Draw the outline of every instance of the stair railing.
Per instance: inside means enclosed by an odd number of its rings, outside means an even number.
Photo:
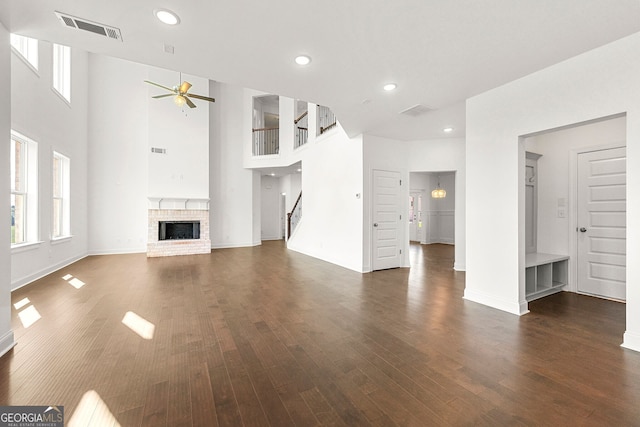
[[[302,191],[301,191],[290,213],[287,213],[287,241],[291,236],[292,232],[294,231],[298,224],[301,218],[302,212]]]
[[[307,143],[308,137],[308,129],[307,122],[308,110],[303,112],[299,117],[294,120],[295,132],[294,148],[297,148]]]

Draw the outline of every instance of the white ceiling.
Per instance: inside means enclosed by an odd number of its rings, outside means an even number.
[[[318,1],[282,0],[275,1],[169,0],[113,0],[102,2],[82,0],[2,0],[0,19],[9,31],[90,51],[196,75],[219,81],[330,106],[349,135],[366,133],[399,139],[420,139],[464,135],[465,99],[640,30],[640,0],[328,0]],[[55,10],[121,29],[124,42],[115,41],[86,32],[64,28],[53,14]],[[179,26],[169,27],[157,21],[152,11],[164,7],[174,10],[181,18]],[[417,117],[404,116],[397,113],[418,103],[435,110]],[[297,66],[292,59],[303,52],[314,58],[308,67]],[[399,89],[390,93],[382,91],[382,84],[396,82]],[[173,55],[164,53],[164,43],[176,47]],[[442,129],[448,126],[456,128],[451,134],[443,134]]]

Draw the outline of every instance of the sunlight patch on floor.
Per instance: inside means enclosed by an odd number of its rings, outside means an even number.
[[[122,322],[137,334],[143,338],[149,340],[153,338],[154,333],[155,329],[155,325],[145,319],[130,311],[125,314]]]
[[[62,279],[66,281],[71,285],[77,289],[79,289],[85,285],[86,283],[77,278],[74,278],[72,274],[68,274],[62,277]]]
[[[79,289],[86,284],[82,281],[76,278],[74,278],[70,280],[69,283],[77,289]]]
[[[25,329],[29,327],[41,318],[40,314],[33,305],[31,305],[19,313],[17,313]]]
[[[68,423],[68,427],[120,427],[120,425],[105,403],[96,391],[90,390],[84,394]]]
[[[21,309],[21,308],[30,303],[30,300],[26,297],[21,300],[17,302],[14,304],[14,308],[17,310]]]

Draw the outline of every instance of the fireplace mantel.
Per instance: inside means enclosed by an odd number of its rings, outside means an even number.
[[[209,210],[209,205],[210,199],[202,198],[187,198],[165,197],[148,197],[148,208],[156,210]]]

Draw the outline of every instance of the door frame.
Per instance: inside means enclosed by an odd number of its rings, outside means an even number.
[[[626,148],[627,145],[625,141],[621,141],[612,143],[571,149],[569,153],[569,169],[570,177],[569,200],[570,213],[569,218],[569,235],[574,237],[569,238],[570,261],[568,283],[566,290],[579,294],[577,285],[578,271],[578,247],[577,238],[578,216],[578,208],[577,204],[578,198],[578,156],[582,154],[597,151],[601,151],[618,148]],[[627,188],[627,196],[628,194],[628,186]]]

